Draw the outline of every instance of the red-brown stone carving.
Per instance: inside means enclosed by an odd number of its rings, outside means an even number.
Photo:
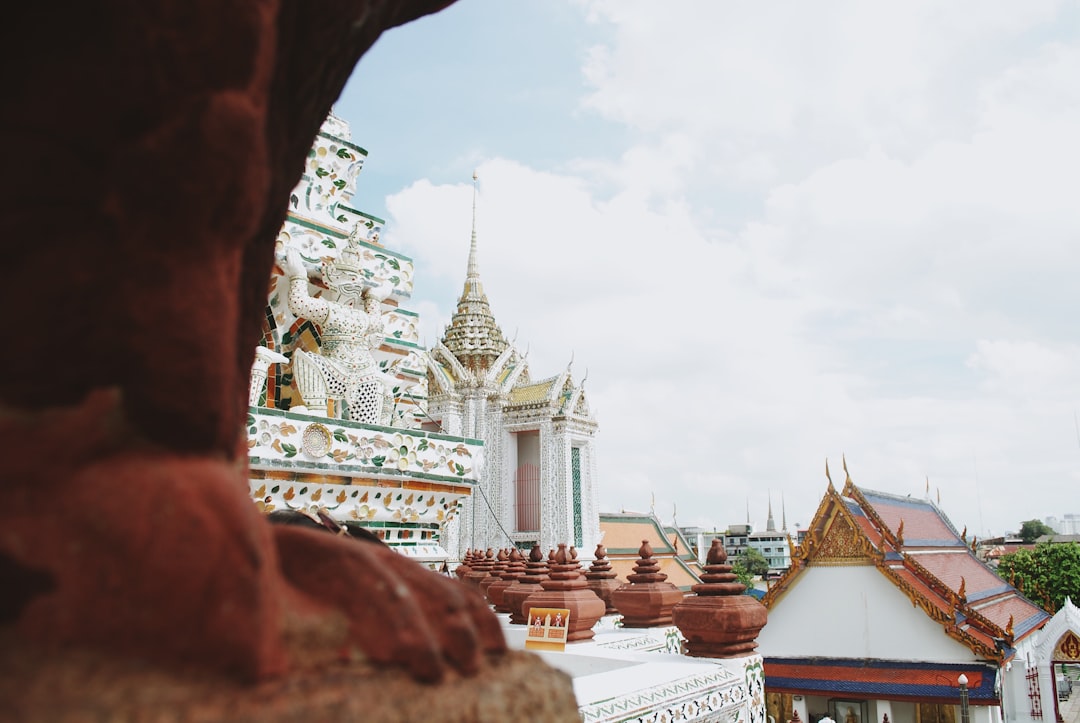
[[[161,0],[138,3],[104,0],[95,3],[27,4],[4,25],[1,63],[6,110],[0,122],[7,171],[0,192],[0,214],[8,224],[1,306],[21,318],[17,353],[7,353],[0,382],[0,624],[25,645],[64,649],[80,647],[166,666],[192,665],[254,680],[355,654],[403,667],[422,680],[438,680],[448,668],[475,671],[482,654],[505,649],[497,621],[477,597],[391,550],[312,531],[271,527],[250,501],[243,431],[251,366],[263,321],[275,241],[312,139],[359,58],[383,30],[444,6],[447,0],[334,0],[317,6],[298,0]]]
[[[491,568],[487,577],[479,582],[479,588],[482,595],[490,604],[494,605],[489,596],[489,591],[491,586],[502,579],[502,574],[506,569],[509,559],[509,555],[508,551],[504,549],[500,549],[495,557]]]
[[[692,587],[695,596],[690,596],[675,606],[672,616],[674,624],[679,628],[686,641],[687,654],[692,656],[724,658],[739,657],[751,654],[757,647],[756,637],[767,621],[767,609],[755,599],[743,594],[745,586],[738,582],[731,565],[727,564],[727,556],[720,539],[714,539],[709,551],[701,584]]]
[[[467,585],[473,588],[479,592],[481,582],[488,577],[494,565],[494,550],[490,548],[484,553],[478,552],[475,561],[470,565],[471,569],[463,578]]]
[[[504,605],[510,609],[510,624],[526,624],[528,620],[527,611],[522,610],[523,604],[528,597],[539,589],[540,583],[548,578],[548,565],[538,544],[534,545],[530,553],[525,573],[507,588],[503,593]]]
[[[554,564],[549,566],[549,579],[539,583],[542,590],[529,595],[522,605],[522,611],[527,614],[529,608],[545,607],[550,608],[564,608],[569,610],[569,624],[567,642],[590,639],[595,635],[591,627],[604,615],[605,605],[588,587],[587,581],[582,577],[579,563],[568,556],[566,544],[560,543],[554,559]]]
[[[495,608],[496,612],[509,614],[510,610],[506,603],[504,596],[505,591],[519,578],[525,573],[526,567],[524,558],[516,547],[510,552],[506,567],[501,574],[500,579],[487,588],[487,597],[489,601]]]
[[[588,582],[588,586],[605,604],[605,614],[609,615],[619,613],[611,601],[611,593],[622,584],[617,578],[616,573],[612,570],[611,563],[606,558],[606,550],[602,544],[598,544],[594,555],[595,559],[585,576]]]
[[[643,540],[639,552],[640,557],[637,561],[634,568],[635,573],[627,576],[628,582],[614,590],[611,596],[612,602],[623,616],[622,625],[626,627],[658,627],[672,624],[671,612],[674,605],[683,599],[684,593],[671,583],[666,582],[667,575],[659,571],[659,565],[653,558],[653,552],[648,540]]]
[[[455,576],[459,579],[463,579],[466,574],[471,570],[471,565],[473,558],[473,551],[470,549],[466,551],[461,562],[454,570]]]

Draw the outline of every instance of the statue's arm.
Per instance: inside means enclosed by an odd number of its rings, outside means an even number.
[[[308,280],[307,273],[299,254],[295,249],[288,249],[284,266],[289,285],[287,300],[289,309],[295,316],[322,324],[327,320],[330,308],[328,303],[324,300],[310,296],[308,292]]]

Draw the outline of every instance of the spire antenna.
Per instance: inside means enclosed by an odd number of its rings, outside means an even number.
[[[470,249],[467,268],[467,280],[479,280],[479,275],[477,263],[477,208],[478,186],[478,173],[474,170],[473,177],[473,192],[472,215],[472,223]]]

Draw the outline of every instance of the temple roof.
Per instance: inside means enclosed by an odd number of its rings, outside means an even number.
[[[762,600],[770,609],[780,603],[796,578],[807,568],[817,565],[873,565],[930,617],[940,623],[945,633],[968,646],[973,652],[988,659],[1007,660],[1014,654],[1014,644],[1042,626],[1050,616],[1000,577],[971,551],[965,532],[959,534],[943,512],[931,502],[856,487],[848,477],[842,493],[838,493],[831,483],[810,525],[807,538],[797,549],[790,568]]]
[[[552,387],[558,380],[557,376],[534,383],[514,387],[509,394],[507,407],[533,405],[542,403],[547,400],[552,391]]]
[[[668,576],[667,581],[684,590],[688,590],[692,585],[699,584],[701,570],[685,538],[662,525],[655,515],[635,513],[600,513],[600,527],[609,561],[621,579],[633,573],[633,568],[638,558],[642,540],[648,540],[653,551],[653,558],[660,566],[660,571]],[[676,551],[673,541],[677,539],[681,540]]]
[[[465,284],[454,314],[444,333],[442,343],[461,363],[464,367],[474,373],[478,378],[482,376],[509,345],[494,318],[479,275],[477,259],[476,206],[476,174],[474,173],[473,223]]]

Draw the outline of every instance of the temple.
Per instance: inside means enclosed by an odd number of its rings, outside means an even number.
[[[571,365],[559,373],[540,379],[531,378],[526,356],[507,340],[496,322],[479,274],[476,222],[476,178],[474,174],[473,225],[464,287],[443,337],[425,357],[428,399],[423,428],[435,432],[483,440],[485,460],[474,495],[463,500],[464,508],[447,530],[447,548],[460,559],[467,549],[512,546],[528,551],[535,543],[546,551],[564,542],[590,552],[601,539],[594,478],[595,474],[594,438],[597,428],[583,385],[574,381]]]
[[[470,497],[483,469],[484,445],[479,439],[420,428],[426,356],[418,341],[418,315],[405,307],[413,288],[413,260],[382,245],[382,220],[349,205],[367,152],[352,141],[348,124],[332,114],[325,121],[309,153],[303,177],[291,195],[286,222],[278,235],[275,267],[266,304],[263,337],[252,373],[248,430],[251,495],[263,511],[290,510],[314,517],[322,514],[347,527],[365,527],[395,549],[435,569],[450,558],[440,534]]]
[[[815,721],[825,716],[847,723],[887,720],[891,723],[959,722],[962,707],[970,706],[970,720],[980,723],[1031,719],[1028,692],[1033,651],[1049,616],[977,558],[965,532],[958,533],[934,502],[857,488],[848,475],[841,493],[830,482],[803,542],[796,550],[791,567],[764,597],[770,621],[758,640],[764,658],[770,715],[779,720]]]

